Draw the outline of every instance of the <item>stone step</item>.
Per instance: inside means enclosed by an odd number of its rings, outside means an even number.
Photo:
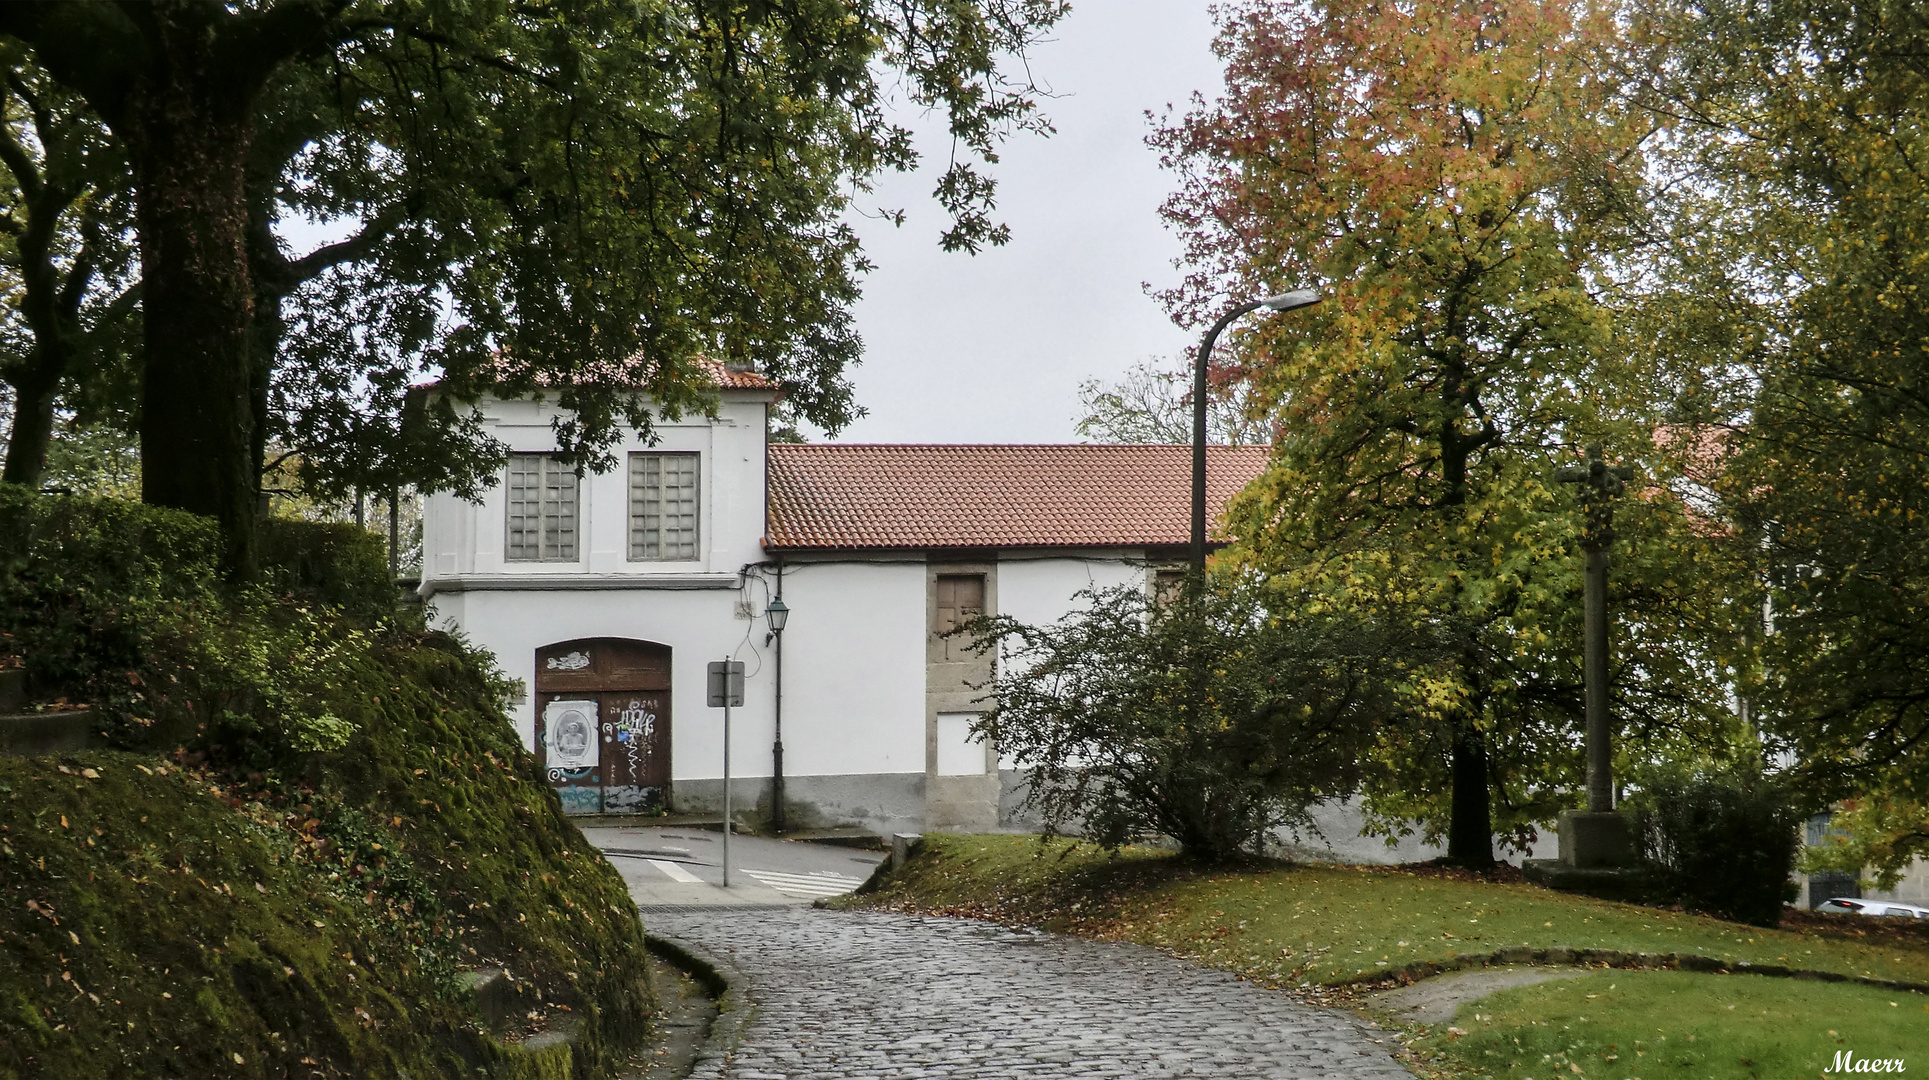
[[[57,712],[0,715],[0,754],[16,756],[42,756],[104,748],[104,744],[94,732],[94,716],[91,710],[82,709]]]
[[[460,972],[459,979],[473,996],[474,1005],[490,1028],[497,1031],[507,1030],[523,1019],[526,1012],[539,1003],[532,986],[525,981],[520,982],[498,967]]]
[[[24,668],[0,669],[0,714],[12,713],[20,709],[26,700],[26,672]]]

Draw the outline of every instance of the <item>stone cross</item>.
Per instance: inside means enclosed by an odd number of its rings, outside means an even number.
[[[1627,466],[1607,467],[1600,444],[1591,444],[1586,447],[1587,465],[1583,468],[1563,468],[1555,474],[1560,482],[1578,484],[1581,504],[1586,516],[1581,545],[1586,553],[1584,616],[1584,659],[1588,811],[1597,813],[1613,811],[1609,725],[1608,618],[1606,605],[1608,552],[1614,538],[1612,527],[1612,499],[1621,494],[1633,474]]]

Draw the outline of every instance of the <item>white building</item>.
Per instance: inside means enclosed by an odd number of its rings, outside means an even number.
[[[729,657],[746,663],[746,704],[732,712],[733,801],[768,815],[780,711],[788,827],[857,826],[883,831],[995,828],[1009,818],[1011,791],[994,749],[965,738],[990,662],[940,634],[973,611],[987,610],[1042,624],[1067,613],[1080,589],[1130,583],[1152,588],[1159,569],[1182,564],[1189,523],[1189,447],[1093,445],[1000,446],[766,444],[767,412],[777,394],[759,375],[718,369],[718,415],[662,423],[655,445],[627,444],[618,469],[579,479],[554,460],[553,408],[530,401],[485,401],[494,434],[514,451],[502,482],[474,503],[436,494],[425,505],[422,591],[438,624],[453,624],[531,689],[513,717],[571,812],[713,811],[721,804],[724,712],[706,706],[706,664]],[[1211,513],[1262,469],[1264,448],[1213,448],[1208,462]],[[770,639],[766,609],[779,594],[790,614],[780,641]]]

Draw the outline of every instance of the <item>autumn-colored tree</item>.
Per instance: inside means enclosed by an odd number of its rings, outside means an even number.
[[[1614,701],[1622,721],[1645,737],[1622,744],[1637,759],[1673,736],[1721,723],[1720,689],[1694,643],[1706,638],[1693,602],[1695,561],[1704,551],[1671,483],[1677,473],[1653,438],[1658,402],[1673,394],[1663,372],[1630,356],[1614,322],[1618,261],[1644,238],[1643,150],[1658,122],[1623,99],[1603,71],[1621,45],[1614,11],[1552,0],[1464,0],[1388,5],[1367,0],[1244,0],[1225,9],[1217,50],[1226,63],[1226,93],[1171,124],[1154,139],[1184,183],[1165,211],[1187,237],[1192,276],[1165,298],[1181,320],[1208,320],[1235,299],[1317,284],[1329,298],[1313,311],[1253,325],[1242,342],[1279,434],[1270,468],[1231,510],[1232,558],[1271,574],[1277,588],[1305,606],[1417,607],[1460,636],[1456,658],[1413,686],[1413,721],[1380,744],[1384,769],[1366,791],[1378,827],[1399,832],[1411,820],[1464,864],[1491,862],[1495,832],[1519,845],[1579,787],[1579,516],[1553,474],[1591,440],[1638,467],[1646,483],[1621,509],[1612,601],[1619,615]]]
[[[1754,691],[1765,733],[1794,762],[1793,779],[1816,807],[1848,799],[1851,842],[1840,846],[1838,864],[1892,873],[1929,851],[1929,531],[1929,252],[1929,9],[1898,0],[1795,0],[1770,4],[1711,5],[1678,0],[1650,8],[1635,29],[1652,43],[1646,90],[1656,111],[1678,119],[1679,172],[1697,194],[1678,209],[1674,303],[1707,330],[1691,343],[1714,372],[1697,412],[1730,448],[1720,493],[1742,545],[1758,559],[1768,618],[1759,639],[1762,685]]]

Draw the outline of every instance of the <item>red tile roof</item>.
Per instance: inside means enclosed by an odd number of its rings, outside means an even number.
[[[749,367],[734,367],[707,357],[695,357],[694,365],[714,388],[729,390],[778,390],[777,384]],[[620,371],[621,365],[602,365],[589,371],[585,382],[618,384],[636,373]],[[411,389],[430,391],[442,386],[441,378],[412,384]],[[538,386],[548,387],[556,384],[552,376],[539,372],[535,380]],[[627,365],[641,363],[639,353],[623,363]],[[499,352],[498,365],[502,362]]]
[[[714,385],[721,389],[746,389],[775,390],[778,386],[762,374],[746,366],[736,367],[704,357],[697,360],[697,366],[709,376]]]
[[[770,445],[766,547],[775,550],[1160,546],[1190,542],[1190,447],[1183,445]],[[1217,520],[1227,500],[1261,473],[1268,455],[1266,447],[1209,447],[1207,500],[1209,520]]]

